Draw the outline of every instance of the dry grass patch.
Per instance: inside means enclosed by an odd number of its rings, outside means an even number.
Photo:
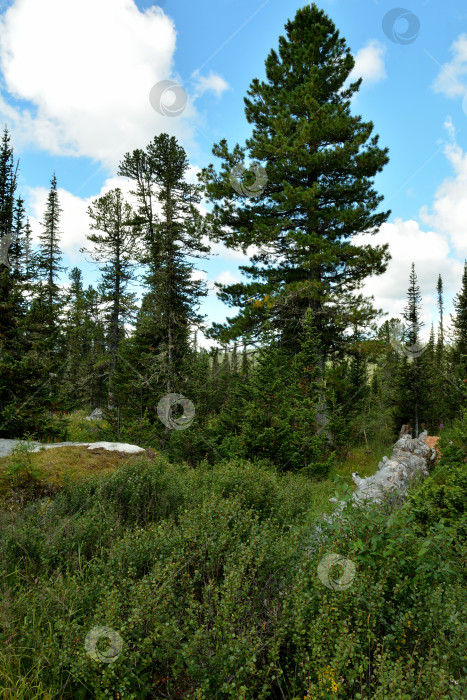
[[[27,460],[34,478],[23,472],[12,475],[9,471],[15,462],[15,455],[10,455],[0,459],[0,503],[9,510],[15,510],[31,500],[55,494],[63,485],[65,477],[74,482],[94,475],[107,474],[113,472],[120,466],[145,456],[144,454],[131,454],[99,448],[91,450],[84,446],[67,446],[41,450],[37,452],[30,453],[22,458]]]
[[[91,475],[109,473],[114,471],[123,464],[133,460],[142,455],[130,455],[126,453],[106,450],[102,448],[91,450],[83,446],[63,447],[44,450],[35,454],[37,468],[41,470],[41,475],[50,483],[56,486],[62,486],[65,474],[71,480],[80,479]]]

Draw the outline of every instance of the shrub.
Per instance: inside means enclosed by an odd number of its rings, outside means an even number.
[[[442,520],[448,523],[457,524],[461,528],[459,532],[460,536],[467,536],[467,532],[461,522],[467,511],[467,412],[464,412],[463,418],[456,421],[453,427],[447,431],[440,442],[442,460],[432,473],[432,477],[424,481],[422,485],[409,496],[413,511],[419,523],[424,527]]]
[[[467,548],[454,526],[445,521],[427,523],[423,532],[411,501],[392,513],[389,507],[351,508],[330,524],[315,515],[324,507],[318,495],[320,484],[294,472],[283,476],[270,466],[235,460],[195,469],[156,457],[153,463],[143,458],[111,474],[66,486],[50,504],[32,504],[21,513],[0,519],[0,583],[3,595],[0,605],[0,669],[7,697],[14,696],[13,672],[27,681],[21,698],[33,698],[37,688],[53,697],[80,699],[118,697],[137,700],[153,698],[201,699],[338,698],[464,698],[466,638],[461,612],[466,605],[464,560]],[[342,583],[340,566],[323,570],[323,558],[332,553],[351,561],[349,577]],[[94,648],[90,632],[99,637],[104,627],[114,643],[106,652],[105,634]],[[323,527],[319,540],[313,532],[318,523]],[[98,659],[114,653],[111,664]]]

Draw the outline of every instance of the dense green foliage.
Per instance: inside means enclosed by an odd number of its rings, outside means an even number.
[[[466,538],[467,534],[466,526],[467,496],[467,472],[466,468],[467,456],[467,409],[464,408],[464,414],[463,421],[458,421],[448,434],[449,438],[443,437],[440,442],[440,447],[443,455],[442,464],[435,470],[430,479],[425,482],[410,498],[413,506],[413,510],[421,524],[427,526],[442,521],[451,526],[459,527],[459,537]]]
[[[7,128],[0,148],[0,239],[11,236],[11,268],[0,262],[0,436],[21,437],[28,432],[40,439],[67,438],[67,412],[101,407],[109,424],[101,436],[165,449],[171,458],[197,464],[226,457],[267,460],[282,470],[306,470],[309,475],[326,477],[335,454],[343,455],[351,444],[385,443],[396,436],[401,424],[412,422],[416,435],[424,424],[433,433],[460,415],[466,355],[467,271],[455,300],[452,338],[444,331],[442,278],[434,279],[440,314],[438,330],[419,357],[410,350],[419,342],[420,297],[413,265],[404,318],[409,327],[398,330],[395,318],[376,328],[381,312],[357,291],[367,277],[385,272],[389,258],[387,246],[355,245],[355,234],[374,234],[391,213],[378,211],[383,198],[373,189],[373,179],[388,161],[387,149],[380,149],[373,124],[351,114],[351,100],[361,83],[345,83],[354,65],[352,54],[329,17],[314,4],[300,9],[266,60],[266,82],[252,81],[244,113],[254,128],[247,145],[251,158],[265,162],[263,187],[255,188],[232,177],[245,152],[238,144],[230,154],[225,139],[212,152],[223,160],[219,176],[211,165],[199,174],[200,185],[186,183],[187,155],[176,139],[163,132],[142,149],[123,154],[118,173],[130,180],[136,204],[131,207],[117,188],[90,205],[89,255],[100,265],[101,276],[96,287],[84,288],[80,269],[71,270],[69,290],[61,290],[60,207],[56,176],[52,177],[37,251],[33,250],[22,197],[16,195],[18,170]],[[209,253],[210,240],[243,249],[255,244],[258,251],[242,269],[249,281],[220,288],[219,298],[240,310],[222,327],[204,328],[198,305],[207,291],[193,262]],[[196,413],[189,430],[175,430],[161,421],[157,407],[167,394],[182,394]],[[225,344],[208,352],[196,344],[198,327]],[[203,194],[214,207],[204,216],[198,209]],[[131,289],[137,280],[143,285],[140,304]]]
[[[323,505],[307,476],[284,474],[242,460],[197,468],[172,465],[161,455],[151,461],[144,457],[110,475],[67,485],[53,500],[32,504],[17,515],[1,512],[0,573],[2,592],[0,673],[9,698],[105,698],[119,692],[121,698],[289,698],[460,698],[464,696],[466,639],[462,611],[467,603],[465,585],[466,517],[455,504],[455,488],[449,498],[451,518],[443,519],[444,505],[430,512],[428,523],[418,505],[431,492],[428,481],[414,492],[413,502],[393,513],[387,508],[354,509],[326,529],[315,547],[313,531]],[[325,586],[317,574],[318,563],[332,551],[354,562],[355,578],[342,591]],[[85,640],[93,627],[105,627],[121,635],[113,663],[96,662],[86,651]],[[465,420],[448,435],[454,442],[438,470],[447,486],[459,465],[467,460]],[[108,645],[102,638],[97,648],[104,654]]]

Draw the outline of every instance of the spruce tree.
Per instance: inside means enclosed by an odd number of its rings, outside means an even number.
[[[407,302],[402,315],[406,323],[404,329],[400,351],[402,356],[399,367],[398,378],[400,397],[400,403],[399,420],[402,415],[402,422],[406,424],[410,421],[413,425],[414,435],[418,438],[420,421],[426,422],[426,412],[428,400],[424,382],[424,370],[421,358],[424,348],[421,342],[420,333],[423,323],[420,318],[421,306],[421,296],[414,263],[412,263],[407,294]]]
[[[360,295],[351,296],[369,275],[384,273],[389,257],[387,245],[358,244],[351,239],[362,232],[376,233],[391,212],[375,212],[382,199],[372,187],[374,177],[388,161],[387,149],[378,148],[378,136],[373,136],[373,124],[351,114],[350,99],[359,89],[361,79],[344,86],[355,64],[352,54],[330,18],[313,3],[298,10],[294,19],[286,24],[287,37],[279,37],[279,55],[272,49],[266,61],[267,83],[254,79],[244,101],[246,118],[253,127],[253,135],[245,144],[256,168],[264,161],[265,177],[260,191],[252,187],[253,173],[240,184],[232,179],[233,169],[243,162],[245,149],[237,145],[230,153],[225,139],[213,147],[213,154],[224,160],[219,177],[211,164],[198,175],[214,208],[210,216],[215,227],[215,237],[230,247],[246,249],[252,243],[259,248],[250,265],[241,267],[251,281],[221,287],[220,298],[231,306],[240,306],[240,313],[225,324],[213,324],[211,335],[226,340],[241,337],[259,339],[267,318],[276,337],[293,353],[299,350],[298,338],[306,309],[311,307],[319,339],[322,371],[327,355],[345,346],[349,315],[354,312],[363,328],[379,315],[372,307],[363,305]],[[244,197],[246,187],[250,189],[251,197]]]
[[[240,373],[242,378],[247,378],[249,373],[249,362],[246,343],[243,343],[243,347]]]
[[[352,339],[352,344],[349,348],[349,390],[354,398],[350,410],[354,412],[359,410],[359,408],[364,402],[369,391],[368,376],[369,369],[368,362],[369,348],[366,341],[367,340],[358,325],[355,325],[353,330]]]
[[[284,347],[278,342],[260,350],[258,359],[247,382],[238,382],[228,400],[222,408],[217,428],[217,440],[219,452],[226,457],[244,457],[250,459],[266,459],[282,470],[306,469],[308,474],[318,477],[326,476],[331,464],[329,435],[326,430],[317,435],[319,426],[318,420],[321,401],[322,381],[319,358],[316,352],[318,341],[311,310],[305,317],[300,335],[301,349],[292,360]]]
[[[457,399],[457,391],[452,392],[455,385],[455,381],[452,375],[452,370],[449,364],[449,358],[450,348],[446,343],[446,337],[444,319],[444,287],[441,275],[439,275],[437,285],[437,303],[439,314],[438,335],[436,344],[435,361],[435,368],[436,370],[430,380],[433,385],[433,394],[432,401],[437,418],[432,428],[438,432],[440,423],[446,424],[455,413],[455,407]]]
[[[454,367],[456,375],[463,380],[467,379],[467,259],[464,264],[464,269],[462,281],[462,287],[454,299],[454,315],[452,316],[453,336],[454,343],[453,352]]]
[[[219,389],[223,398],[228,394],[230,385],[231,377],[231,368],[229,355],[227,346],[224,344],[223,351],[223,355],[219,370]]]
[[[23,255],[23,250],[24,244],[23,239],[23,235],[25,223],[24,219],[25,215],[24,200],[20,197],[18,197],[15,204],[13,225],[12,232],[13,233],[12,242],[10,248],[10,262],[13,272],[19,277],[21,270],[20,268]]]
[[[155,406],[163,394],[175,392],[184,382],[184,368],[190,352],[190,335],[193,329],[201,326],[203,318],[198,311],[200,299],[207,294],[204,282],[194,279],[191,259],[204,257],[210,250],[201,240],[210,231],[196,206],[201,200],[201,185],[190,185],[184,180],[188,162],[184,149],[169,134],[161,134],[148,145],[146,151],[138,150],[125,154],[119,169],[119,175],[133,179],[135,185],[134,194],[138,201],[138,211],[133,224],[142,229],[143,254],[139,259],[148,269],[143,279],[147,288],[136,321],[133,343],[136,370],[151,383],[145,400],[152,420],[157,421]]]
[[[238,356],[237,343],[235,342],[233,346],[231,361],[231,372],[234,376],[238,375]]]
[[[31,280],[35,273],[35,261],[32,243],[32,231],[29,218],[27,218],[24,228],[24,233],[22,250],[21,255],[21,271],[24,278],[27,281]]]
[[[36,290],[37,278],[37,254],[33,251],[32,236],[32,231],[29,218],[26,218],[22,235],[20,256],[19,261],[20,283],[23,305],[26,315],[29,309]]]
[[[212,407],[215,412],[219,411],[222,405],[223,397],[219,385],[219,347],[215,347],[211,349],[211,375],[210,379]]]
[[[0,152],[0,240],[4,236],[12,233],[14,216],[15,200],[15,193],[17,184],[19,161],[15,165],[13,148],[11,144],[11,139],[7,127],[5,126],[2,138]]]
[[[443,287],[443,283],[441,275],[439,273],[437,284],[437,301],[439,313],[439,325],[437,345],[437,358],[438,366],[442,369],[444,354],[444,308]]]
[[[430,430],[430,434],[438,434],[439,424],[445,420],[443,396],[441,396],[442,380],[438,364],[438,354],[439,348],[435,339],[435,335],[434,324],[432,323],[428,342],[420,358],[423,392],[426,397],[426,405],[423,417],[423,421]]]
[[[49,411],[51,417],[53,410],[60,408],[56,404],[56,398],[58,394],[60,385],[59,372],[65,360],[65,352],[61,328],[61,319],[63,304],[63,295],[58,283],[60,273],[67,269],[61,265],[62,255],[60,247],[61,234],[60,229],[60,216],[62,211],[59,202],[55,172],[51,179],[42,226],[43,230],[39,235],[39,250],[36,257],[37,272],[42,283],[36,298],[37,302],[34,313],[36,324],[40,324],[42,336],[40,343],[48,360],[48,367],[44,370],[48,375]]]
[[[67,410],[73,410],[87,407],[87,399],[88,379],[86,370],[88,359],[88,335],[89,329],[86,325],[86,300],[83,285],[83,277],[80,269],[74,266],[69,275],[71,283],[67,297],[66,310],[64,322],[65,338],[67,357],[64,373],[64,382],[61,388]]]
[[[186,382],[182,387],[182,393],[191,399],[196,408],[197,423],[202,423],[206,421],[213,410],[210,382],[211,366],[209,354],[205,348],[198,348],[197,353],[193,350],[186,360]]]
[[[28,389],[25,385],[21,362],[25,350],[20,327],[20,321],[23,314],[23,306],[20,287],[14,269],[15,263],[15,248],[11,249],[14,242],[15,224],[18,219],[15,214],[22,205],[15,198],[19,163],[15,163],[13,147],[6,125],[0,145],[0,325],[0,436],[21,435],[25,425],[16,408],[21,405]]]
[[[15,165],[13,149],[10,136],[5,126],[0,149],[0,244],[3,255],[0,259],[0,343],[5,350],[13,341],[13,330],[17,322],[11,297],[13,286],[13,278],[10,273],[11,263],[11,246],[14,229],[15,193],[17,186],[18,169],[19,163]],[[0,411],[2,401],[0,394]]]
[[[42,224],[43,231],[39,235],[39,252],[37,258],[37,267],[39,275],[45,281],[46,299],[48,309],[50,328],[55,329],[58,323],[59,310],[62,302],[58,280],[59,274],[67,268],[61,266],[62,255],[60,247],[61,234],[60,230],[60,215],[62,211],[59,202],[55,172],[50,182],[50,189],[47,199],[46,207]]]
[[[84,292],[84,317],[83,336],[85,340],[84,356],[86,360],[85,366],[86,386],[87,390],[86,397],[87,405],[90,411],[97,407],[103,407],[107,399],[108,389],[106,381],[106,369],[108,365],[108,359],[106,355],[105,335],[105,323],[104,316],[101,306],[100,293],[90,284]]]
[[[92,220],[90,228],[98,233],[87,234],[87,238],[94,246],[89,250],[83,247],[82,252],[88,252],[92,259],[98,262],[102,275],[99,287],[101,301],[106,308],[105,318],[108,334],[109,374],[109,408],[113,407],[114,393],[114,378],[119,346],[125,332],[124,323],[132,320],[136,309],[136,295],[128,290],[135,278],[136,234],[133,222],[135,217],[132,207],[124,199],[120,189],[116,188],[96,200],[88,209],[88,214]]]

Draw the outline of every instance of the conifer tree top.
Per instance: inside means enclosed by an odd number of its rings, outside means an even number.
[[[339,344],[347,323],[365,325],[379,314],[365,300],[356,301],[350,297],[370,275],[384,273],[390,258],[387,245],[356,244],[351,239],[360,233],[375,234],[391,212],[377,211],[382,199],[373,188],[373,179],[388,161],[387,149],[378,148],[378,136],[372,136],[374,124],[351,114],[350,98],[359,88],[361,80],[348,84],[347,80],[355,64],[352,54],[330,18],[314,4],[303,7],[285,26],[287,36],[279,36],[279,50],[272,49],[265,61],[267,81],[253,80],[245,98],[245,116],[254,129],[244,148],[238,146],[229,152],[225,138],[213,148],[213,154],[223,159],[221,176],[217,176],[212,165],[204,169],[199,178],[205,183],[207,198],[214,202],[213,216],[218,224],[217,235],[228,247],[247,249],[252,243],[259,248],[250,265],[240,268],[254,281],[222,287],[219,297],[230,305],[241,307],[240,314],[221,328],[216,324],[213,332],[227,340],[237,337],[254,337],[270,316],[274,331],[294,341],[309,305],[317,318],[317,326],[324,348]],[[242,162],[248,148],[254,171],[261,162],[266,174],[264,186],[248,197],[242,188],[232,186],[232,174]],[[339,319],[335,306],[344,310]]]

